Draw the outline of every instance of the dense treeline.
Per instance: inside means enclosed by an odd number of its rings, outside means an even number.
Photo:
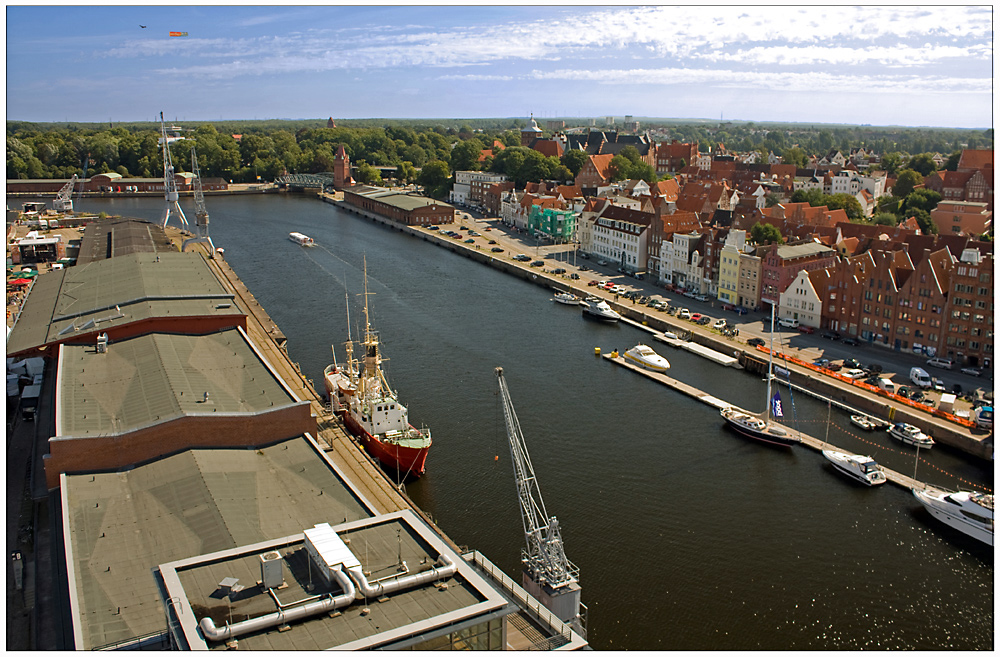
[[[516,119],[416,120],[370,119],[341,121],[336,128],[327,128],[326,120],[292,120],[184,122],[186,140],[171,144],[172,157],[177,171],[190,170],[190,148],[196,146],[202,175],[240,182],[272,180],[283,173],[314,173],[331,171],[338,146],[343,145],[364,182],[378,181],[378,166],[396,166],[398,178],[411,181],[419,179],[433,192],[446,192],[451,171],[480,168],[505,173],[520,186],[525,182],[546,179],[571,181],[584,163],[581,153],[570,153],[559,159],[520,148],[520,129],[528,122]],[[883,155],[883,167],[893,173],[906,167],[926,174],[935,169],[929,153],[952,155],[947,167],[953,169],[962,148],[993,148],[993,130],[917,129],[843,126],[839,127],[742,123],[713,124],[693,122],[680,124],[647,123],[642,127],[661,131],[665,138],[699,142],[702,152],[723,143],[729,150],[774,153],[803,166],[810,155],[862,147]],[[7,178],[58,179],[115,171],[125,177],[162,177],[162,154],[159,148],[159,125],[149,122],[125,123],[115,125],[71,123],[47,124],[12,121],[7,122]],[[655,172],[638,160],[638,153],[625,152],[613,162],[614,177],[655,180]],[[480,162],[480,151],[492,148],[495,140],[510,148]]]

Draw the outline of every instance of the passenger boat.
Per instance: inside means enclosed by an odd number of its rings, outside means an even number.
[[[994,504],[993,495],[980,492],[958,492],[950,493],[933,489],[918,490],[915,487],[912,491],[917,500],[937,519],[954,528],[993,547],[994,523]]]
[[[874,430],[876,426],[875,422],[865,415],[852,415],[850,418],[851,423],[859,427],[868,431]]]
[[[624,359],[645,369],[657,372],[665,372],[670,368],[670,364],[667,359],[659,355],[651,348],[644,344],[639,344],[625,352]]]
[[[923,433],[915,426],[905,423],[895,423],[889,430],[890,435],[906,444],[926,448],[931,448],[935,444],[931,437]]]
[[[617,322],[622,316],[614,311],[610,306],[606,300],[601,299],[597,303],[586,305],[583,309],[584,316],[588,316],[602,321],[613,322]]]
[[[768,444],[787,447],[801,442],[801,438],[775,423],[771,421],[770,416],[783,417],[782,405],[779,393],[775,392],[773,399],[771,393],[773,374],[772,360],[773,348],[769,352],[767,382],[767,407],[763,413],[755,414],[730,406],[721,409],[721,415],[731,429],[743,436]],[[772,307],[772,324],[774,310]]]
[[[368,306],[367,276],[365,272],[365,315],[366,321],[362,345],[364,356],[361,362],[353,357],[353,344],[349,333],[346,345],[346,362],[341,366],[335,361],[324,370],[324,383],[334,411],[341,416],[347,429],[361,441],[367,451],[389,469],[394,470],[404,478],[424,475],[426,458],[432,443],[430,429],[417,429],[409,423],[407,407],[400,402],[396,394],[390,387],[381,368],[382,358],[377,333],[370,327]]]
[[[835,468],[852,478],[869,486],[879,485],[885,483],[887,479],[885,474],[871,457],[853,454],[848,454],[831,450],[822,450],[823,456],[832,463]]]
[[[313,239],[301,233],[295,232],[289,232],[289,239],[294,242],[303,246],[314,246],[315,244]]]
[[[578,297],[568,292],[560,292],[554,296],[553,300],[559,303],[570,305],[580,305],[585,302]]]

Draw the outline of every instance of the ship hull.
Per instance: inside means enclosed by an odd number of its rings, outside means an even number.
[[[350,411],[345,409],[342,416],[347,429],[362,442],[366,450],[382,464],[386,467],[408,477],[421,477],[425,472],[425,464],[429,447],[414,448],[400,446],[380,440],[378,436],[374,436],[365,430],[354,418]]]
[[[766,429],[762,430],[758,430],[745,425],[733,417],[722,415],[730,429],[747,438],[760,442],[776,446],[787,447],[791,447],[801,442],[800,438],[787,433],[782,430],[783,434],[774,434],[775,428],[768,423]]]

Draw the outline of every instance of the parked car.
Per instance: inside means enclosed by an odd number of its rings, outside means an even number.
[[[847,338],[842,341],[842,344],[849,346],[858,346],[860,343],[857,339],[853,338]]]
[[[820,358],[813,361],[813,364],[819,367],[823,368],[827,368],[830,364],[830,359]]]
[[[805,334],[811,334],[815,331],[814,327],[803,325],[799,325],[797,330]]]
[[[566,272],[566,269],[562,268],[555,268],[552,273],[555,274],[562,274]]]
[[[493,245],[497,244],[497,241],[492,239],[488,241],[488,244]]]
[[[855,380],[863,378],[867,375],[863,370],[856,368],[849,369],[845,370],[840,374],[842,375]]]
[[[594,280],[592,280],[588,282],[588,286],[598,286],[598,281]]]
[[[751,347],[762,346],[766,343],[762,338],[754,337],[747,341],[747,345]]]
[[[712,318],[706,315],[702,315],[701,318],[697,320],[697,323],[701,325],[708,325],[712,320]]]
[[[436,225],[431,225],[429,228],[429,230],[440,230],[440,227]]]
[[[504,249],[498,247],[494,247],[490,250],[495,253],[500,253],[504,251]]]
[[[932,389],[937,392],[946,392],[946,388],[942,380],[932,376]]]
[[[961,369],[961,372],[965,374],[978,377],[981,376],[982,372],[981,368],[971,367],[966,367]]]
[[[727,323],[725,319],[719,319],[713,324],[713,328],[717,330],[721,330],[725,328],[727,325]]]
[[[687,308],[683,308],[678,311],[677,316],[680,319],[686,320],[691,319],[692,316]]]
[[[469,243],[470,244],[475,243],[475,240],[471,238],[464,240],[465,243]]]
[[[929,358],[926,362],[927,365],[944,369],[952,369],[953,362],[949,359],[938,357],[932,357],[934,358]]]
[[[864,368],[870,373],[877,374],[883,372],[883,367],[879,364],[873,363]]]
[[[861,370],[862,366],[861,362],[853,358],[847,358],[849,359],[844,359],[843,363],[844,367],[851,368],[857,368]]]
[[[834,331],[826,331],[820,337],[832,340],[841,340],[841,333]]]
[[[532,267],[540,267],[544,266],[545,262],[541,260],[537,260],[530,263],[531,268]]]
[[[699,313],[694,313],[690,315],[690,320],[695,322],[699,321],[702,317],[703,316]]]
[[[700,302],[708,302],[709,300],[708,296],[702,295],[697,295],[693,297],[693,299]]]
[[[573,280],[579,280],[580,278],[579,274],[578,274],[574,272],[570,274],[570,278]]]

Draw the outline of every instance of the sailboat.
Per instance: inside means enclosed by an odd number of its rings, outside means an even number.
[[[765,443],[781,446],[790,446],[801,442],[801,438],[776,423],[771,421],[771,417],[783,417],[782,404],[779,391],[775,391],[773,398],[771,393],[773,376],[773,332],[772,330],[768,364],[766,409],[761,413],[755,414],[730,406],[722,409],[721,414],[730,428],[743,436]],[[774,309],[772,305],[772,326],[774,326]]]
[[[381,367],[382,360],[377,332],[372,329],[369,321],[367,273],[365,264],[365,329],[362,343],[364,355],[363,360],[355,359],[349,328],[346,346],[346,362],[342,364],[333,363],[324,370],[324,383],[335,412],[341,416],[347,429],[361,441],[367,451],[386,467],[395,471],[403,477],[418,477],[424,474],[426,458],[432,443],[430,430],[426,428],[418,429],[409,424],[407,407],[400,403],[396,394],[389,386]]]

